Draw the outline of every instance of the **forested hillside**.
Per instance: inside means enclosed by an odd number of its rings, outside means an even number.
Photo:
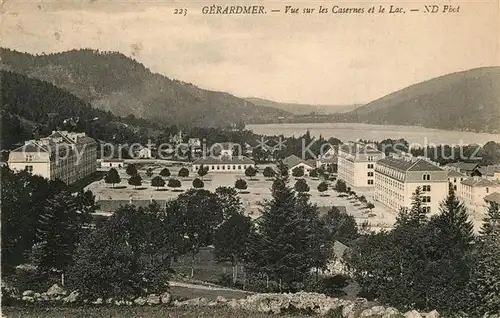
[[[152,73],[144,65],[117,52],[100,52],[96,50],[85,49],[45,55],[32,55],[5,49],[0,49],[2,60],[0,67],[51,83],[70,92],[93,106],[120,116],[134,115],[135,117],[149,119],[168,124],[183,124],[193,126],[225,126],[242,123],[271,122],[279,117],[289,115],[286,111],[265,107],[257,106],[252,103],[223,92],[215,92],[201,89],[191,84],[170,79],[163,75]]]
[[[485,67],[446,75],[413,85],[383,97],[353,111],[346,114],[348,121],[377,124],[415,125],[433,128],[496,133],[500,133],[500,67]]]
[[[94,108],[89,104],[69,93],[49,83],[12,72],[0,71],[1,85],[1,121],[0,148],[5,149],[11,148],[16,144],[31,138],[36,138],[48,135],[52,130],[61,129],[84,131],[95,138],[109,141],[113,140],[119,142],[139,140],[147,138],[148,130],[155,129],[155,125],[146,121],[130,117],[122,118],[115,116],[109,112],[105,112]]]

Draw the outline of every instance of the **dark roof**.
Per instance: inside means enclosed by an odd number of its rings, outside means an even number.
[[[500,193],[496,192],[494,192],[484,197],[484,200],[488,202],[495,202],[500,204]]]
[[[500,167],[496,165],[492,165],[488,166],[480,167],[478,169],[481,173],[482,175],[493,176],[495,173],[500,171]]]
[[[295,166],[300,163],[303,163],[308,165],[314,168],[316,165],[314,160],[304,160],[295,155],[290,155],[283,160],[283,163],[290,168],[294,167]]]
[[[37,143],[33,142],[31,142],[27,144],[19,147],[11,151],[12,152],[48,152],[48,150]]]
[[[461,183],[468,186],[475,187],[495,187],[499,186],[499,184],[490,180],[482,178],[470,178],[463,180]]]
[[[449,170],[448,173],[448,178],[454,177],[452,178],[459,177],[466,177],[465,175],[461,173],[454,170]]]
[[[476,168],[479,167],[479,164],[475,163],[457,162],[455,163],[451,163],[447,165],[450,166],[451,166],[456,168],[460,170],[467,171],[472,171]]]
[[[213,157],[211,157],[201,158],[193,162],[193,164],[199,164],[197,165],[206,164],[255,164],[255,162],[251,159],[247,157],[243,156],[234,156],[230,158],[226,157],[217,158]]]
[[[378,164],[393,168],[397,170],[406,172],[407,171],[441,171],[444,170],[422,159],[416,159],[412,158],[408,159],[391,157],[387,157],[377,161],[377,165]]]

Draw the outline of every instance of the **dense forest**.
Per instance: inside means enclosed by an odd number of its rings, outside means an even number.
[[[83,49],[45,55],[33,55],[0,48],[1,68],[46,81],[66,90],[97,108],[122,116],[132,115],[166,124],[197,126],[224,126],[241,122],[250,123],[271,122],[289,114],[285,111],[269,107],[256,106],[252,103],[226,93],[203,90],[191,84],[170,79],[165,76],[153,73],[142,64],[117,52],[101,52],[97,50]]]

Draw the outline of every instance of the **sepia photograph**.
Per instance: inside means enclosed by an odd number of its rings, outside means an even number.
[[[0,0],[0,115],[1,317],[247,317],[500,318],[500,0],[397,1],[377,0],[265,0],[221,2],[160,0]]]

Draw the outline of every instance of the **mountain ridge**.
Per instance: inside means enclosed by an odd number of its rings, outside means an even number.
[[[0,53],[2,57],[0,68],[12,71],[48,82],[69,92],[98,108],[122,116],[132,115],[142,118],[159,121],[166,124],[183,124],[189,126],[228,126],[241,123],[266,123],[291,114],[283,110],[259,106],[227,93],[202,89],[192,84],[173,79],[158,73],[153,73],[141,63],[118,52],[104,52],[89,49],[73,50],[57,53],[34,55],[1,48]]]

